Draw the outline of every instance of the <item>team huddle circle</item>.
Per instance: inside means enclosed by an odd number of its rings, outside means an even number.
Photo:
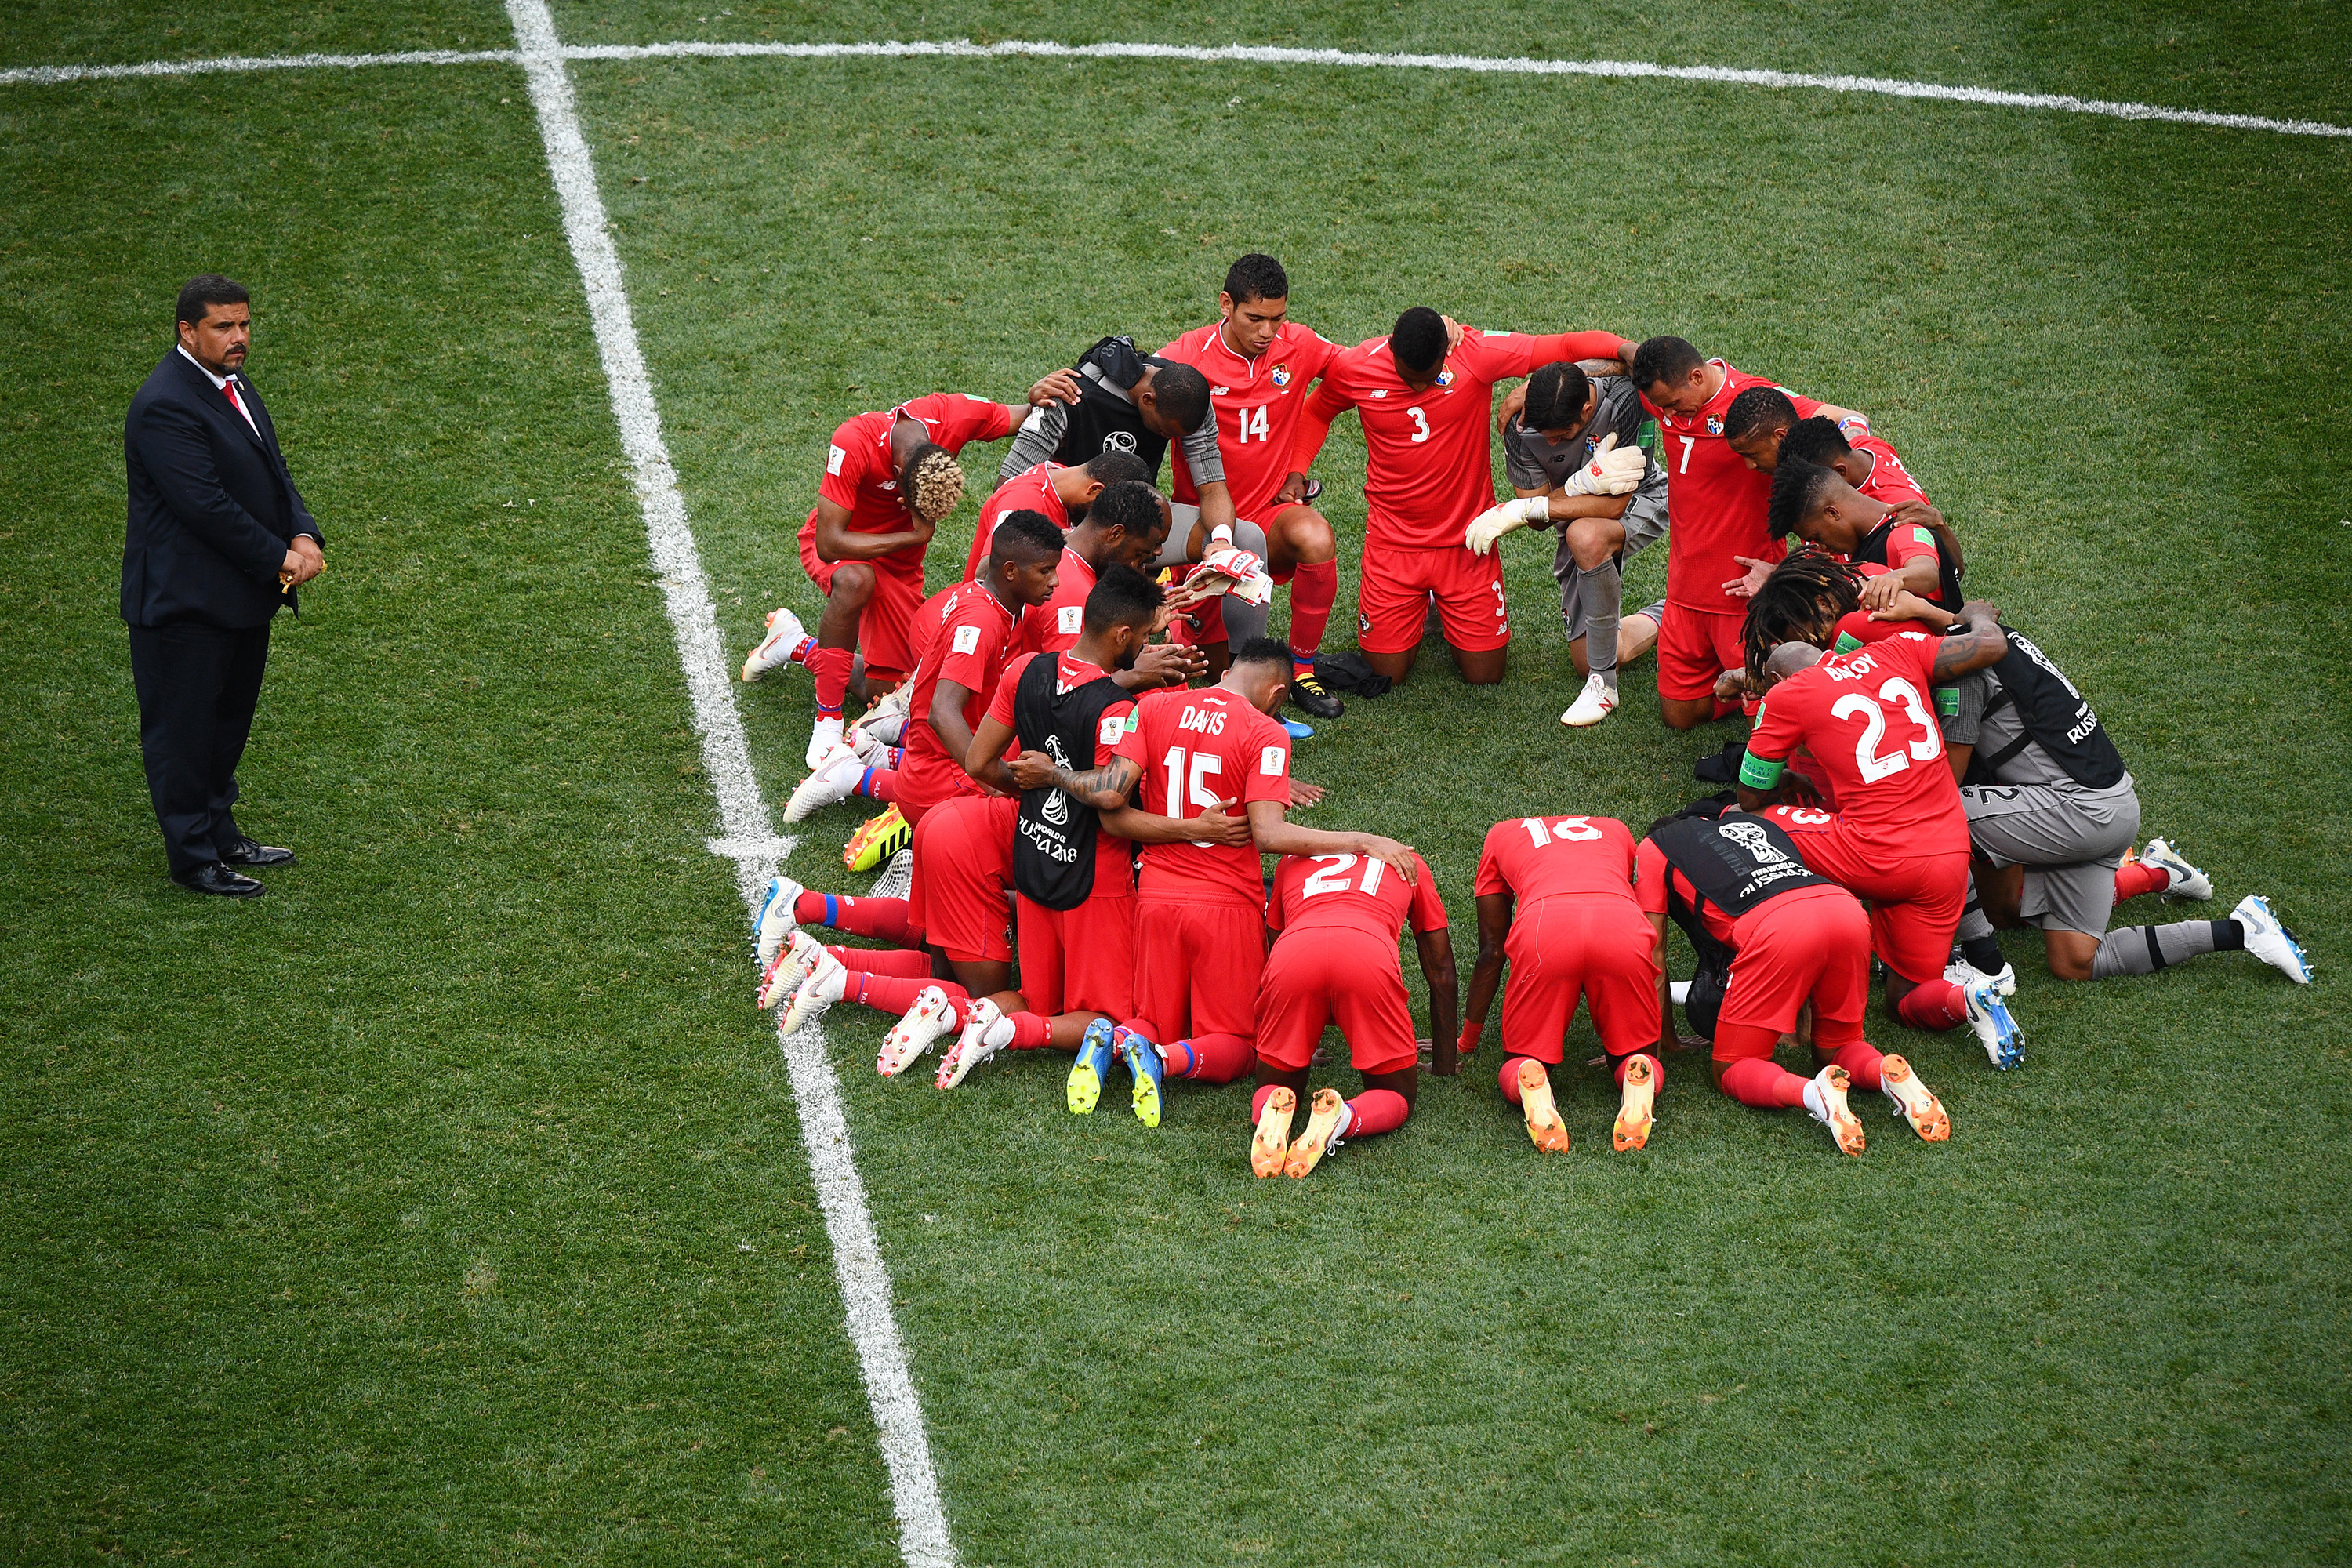
[[[1970,1032],[1994,1070],[2027,1060],[2000,929],[2037,929],[2057,981],[2142,974],[2211,952],[2244,952],[2307,984],[2309,957],[2258,892],[2226,916],[2109,928],[2119,902],[2212,900],[2212,879],[2143,823],[2133,777],[2086,695],[2028,635],[1966,590],[1966,544],[1865,412],[1817,401],[1666,335],[1484,331],[1414,306],[1383,336],[1343,347],[1291,320],[1282,265],[1255,253],[1233,263],[1211,321],[1150,353],[1108,335],[1013,403],[939,392],[845,419],[833,435],[798,550],[823,614],[774,610],[741,679],[805,671],[815,711],[790,824],[860,797],[882,807],[849,836],[850,868],[887,868],[868,894],[823,892],[778,875],[755,917],[760,1001],[788,1037],[844,1003],[892,1016],[876,1069],[898,1079],[935,1050],[940,1091],[1006,1050],[1067,1056],[1066,1109],[1087,1115],[1120,1083],[1141,1123],[1156,1128],[1183,1080],[1208,1089],[1253,1077],[1247,1158],[1257,1176],[1305,1177],[1343,1143],[1392,1131],[1410,1118],[1421,1074],[1494,1060],[1499,1094],[1541,1152],[1570,1149],[1551,1080],[1580,1005],[1619,1092],[1613,1150],[1645,1148],[1668,1054],[1703,1051],[1720,1092],[1755,1109],[1802,1109],[1847,1156],[1865,1152],[1860,1089],[1925,1142],[1952,1138],[1954,1117],[1911,1062],[1864,1037],[1874,965],[1887,1014],[1914,1030]],[[1744,721],[1712,793],[1646,826],[1586,814],[1508,818],[1487,831],[1474,876],[1477,946],[1465,989],[1431,867],[1403,842],[1291,820],[1325,792],[1291,775],[1293,735],[1408,679],[1433,622],[1463,681],[1500,681],[1513,634],[1502,561],[1517,531],[1549,532],[1563,626],[1581,684],[1560,721],[1572,736],[1612,716],[1624,671],[1654,655],[1661,719],[1672,729]],[[1352,411],[1365,443],[1356,651],[1325,655],[1342,542],[1320,509],[1314,467],[1335,419]],[[1009,440],[956,583],[932,593],[933,535],[971,487],[964,453]],[[1668,590],[1646,607],[1622,604],[1625,558],[1663,542]],[[1326,1029],[1337,1029],[1360,1088],[1305,1094]],[[1427,992],[1425,1033],[1402,974],[1408,932]],[[1695,955],[1691,974],[1668,974],[1670,924]],[[809,926],[890,944],[826,945]],[[1266,635],[1275,600],[1287,595],[1286,634]]]

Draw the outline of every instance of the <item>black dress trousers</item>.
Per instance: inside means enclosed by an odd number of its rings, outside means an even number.
[[[267,621],[250,628],[226,629],[190,622],[129,627],[133,677],[141,718],[141,743],[151,801],[166,845],[169,870],[175,877],[218,859],[242,837],[232,815],[238,794],[235,774],[249,734],[268,658],[270,626]]]

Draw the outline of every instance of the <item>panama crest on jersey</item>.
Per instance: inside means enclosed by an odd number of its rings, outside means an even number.
[[[1442,369],[1434,384],[1441,387],[1450,387],[1454,383],[1454,375],[1451,369]]]
[[[1291,378],[1291,374],[1287,365],[1284,363],[1274,365],[1269,373],[1269,378],[1274,385],[1279,388],[1287,386]]]
[[[1720,437],[1724,432],[1725,426],[1720,417],[1709,416],[1706,420],[1707,433],[1711,436]]]

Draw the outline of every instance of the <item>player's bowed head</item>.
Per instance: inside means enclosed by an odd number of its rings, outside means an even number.
[[[1520,415],[1521,426],[1557,446],[1584,432],[1599,403],[1599,391],[1580,363],[1562,361],[1538,367],[1526,384]],[[1646,468],[1646,458],[1639,447],[1617,448],[1613,431],[1594,448],[1594,455],[1559,487],[1559,496],[1627,495],[1637,488]],[[1551,524],[1551,494],[1537,494],[1503,502],[1479,514],[1466,528],[1465,543],[1474,553],[1486,554],[1502,536],[1519,528]]]

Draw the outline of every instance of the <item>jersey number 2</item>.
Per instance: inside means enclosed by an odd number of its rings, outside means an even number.
[[[1318,864],[1328,864],[1328,868],[1310,873],[1302,885],[1302,898],[1318,894],[1349,891],[1348,874],[1360,858],[1355,854],[1317,854],[1310,858]],[[1360,889],[1366,895],[1374,895],[1385,873],[1385,862],[1366,857]]]
[[[1907,769],[1914,761],[1931,762],[1942,753],[1940,731],[1927,712],[1916,686],[1900,677],[1889,679],[1879,688],[1878,701],[1861,692],[1847,693],[1832,704],[1832,715],[1841,721],[1861,715],[1865,724],[1855,748],[1856,766],[1864,783],[1874,782]],[[1908,742],[1905,749],[1878,756],[1875,750],[1886,732],[1886,714],[1880,703],[1900,703],[1906,716],[1918,726],[1921,735]]]

